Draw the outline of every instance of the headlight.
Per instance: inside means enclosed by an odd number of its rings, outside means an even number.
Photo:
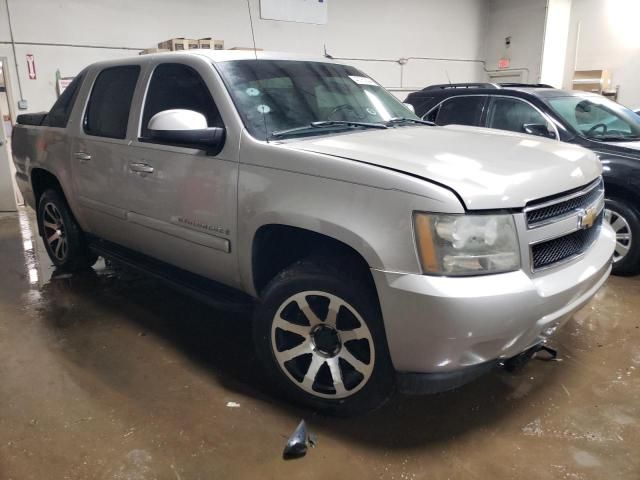
[[[490,274],[517,270],[520,266],[519,248],[515,226],[512,215],[457,215],[414,213],[414,224],[417,247],[424,273],[449,276]]]

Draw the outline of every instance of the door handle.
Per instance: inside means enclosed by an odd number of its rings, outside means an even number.
[[[75,154],[75,158],[81,161],[87,161],[91,160],[91,155],[85,152],[76,152]]]
[[[128,165],[130,166],[129,167],[132,172],[150,174],[154,172],[154,168],[150,165],[145,163],[132,163]]]

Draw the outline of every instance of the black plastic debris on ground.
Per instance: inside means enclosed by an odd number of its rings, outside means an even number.
[[[305,421],[301,420],[294,432],[288,439],[283,452],[283,458],[286,460],[303,457],[306,453],[309,446],[315,446],[317,442],[315,435],[308,433]]]
[[[554,349],[541,343],[534,346],[516,356],[509,359],[504,362],[504,369],[511,373],[516,373],[522,369],[531,359],[535,358],[547,361],[561,361],[558,357],[558,352]],[[546,356],[538,356],[538,352],[544,352]]]

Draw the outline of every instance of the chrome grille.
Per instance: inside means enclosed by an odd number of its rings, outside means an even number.
[[[574,257],[581,254],[588,249],[598,236],[603,219],[603,211],[601,211],[593,226],[587,229],[579,230],[564,236],[535,244],[531,246],[531,256],[533,271],[541,269]]]
[[[585,209],[597,202],[600,197],[603,196],[604,189],[603,180],[600,178],[581,190],[554,200],[534,203],[525,209],[527,225],[530,228],[535,228],[541,225],[550,223],[568,215],[571,215],[580,210]]]
[[[533,202],[527,205],[522,214],[522,229],[529,248],[527,254],[532,273],[559,265],[585,253],[599,237],[604,216],[604,185],[601,177],[584,187],[555,196]]]

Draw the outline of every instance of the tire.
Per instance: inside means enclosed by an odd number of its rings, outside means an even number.
[[[254,314],[253,335],[258,358],[277,393],[300,404],[337,416],[352,416],[367,413],[383,405],[395,391],[395,372],[391,363],[377,297],[373,286],[362,276],[345,274],[345,262],[340,270],[323,259],[315,258],[301,261],[284,270],[271,281],[262,293],[261,302]]]
[[[44,192],[38,201],[37,219],[39,226],[48,255],[55,266],[66,271],[80,271],[91,267],[97,261],[97,255],[90,252],[84,235],[72,214],[64,196],[59,190],[49,189]]]
[[[616,234],[616,249],[614,253],[612,274],[626,276],[636,274],[640,269],[640,217],[636,209],[630,206],[626,201],[612,198],[606,199],[605,214],[605,218],[612,226]]]

